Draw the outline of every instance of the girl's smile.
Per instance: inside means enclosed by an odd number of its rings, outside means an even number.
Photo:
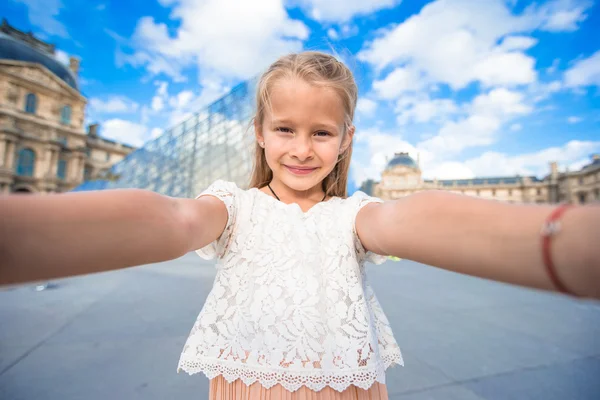
[[[290,172],[296,175],[300,175],[300,176],[309,174],[318,169],[316,168],[318,167],[313,167],[293,166],[283,164],[284,167]]]

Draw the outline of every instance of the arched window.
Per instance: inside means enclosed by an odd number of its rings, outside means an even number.
[[[25,148],[20,150],[18,154],[17,167],[17,175],[24,176],[33,176],[35,163],[35,152],[31,149]]]
[[[66,124],[70,124],[71,120],[71,107],[68,105],[64,105],[61,111],[61,123]]]
[[[29,93],[26,95],[25,112],[35,114],[36,110],[37,102],[37,98],[35,94],[33,93]]]
[[[58,160],[57,176],[58,178],[63,180],[66,178],[67,160],[62,158]]]

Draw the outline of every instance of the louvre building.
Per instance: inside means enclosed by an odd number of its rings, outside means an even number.
[[[429,180],[423,179],[419,163],[405,152],[397,153],[388,163],[382,174],[381,182],[368,181],[364,183],[361,189],[385,200],[395,199],[425,190],[443,190],[461,194],[515,203],[551,203],[566,202],[574,204],[582,204],[600,201],[600,156],[596,154],[591,155],[589,163],[579,170],[560,172],[556,162],[550,162],[548,175],[542,178],[534,176],[512,176],[480,177],[469,179]]]
[[[80,61],[72,56],[67,65],[57,59],[54,45],[41,41],[30,33],[23,32],[9,25],[4,19],[0,28],[0,193],[52,193],[72,190],[86,180],[93,179],[129,154],[134,148],[128,145],[102,138],[98,134],[98,125],[94,124],[84,129],[86,99],[80,91],[78,80]]]

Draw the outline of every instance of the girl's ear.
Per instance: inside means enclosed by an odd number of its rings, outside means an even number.
[[[352,142],[353,136],[355,132],[355,126],[351,125],[352,126],[349,126],[344,136],[341,147],[340,148],[340,154],[346,151],[351,144]]]
[[[255,136],[258,142],[260,143],[264,142],[264,138],[262,132],[262,127],[260,123],[255,118],[254,121]]]

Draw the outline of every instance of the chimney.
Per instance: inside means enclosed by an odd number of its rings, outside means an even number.
[[[78,75],[80,67],[80,59],[76,57],[71,56],[69,59],[69,67],[70,69],[77,78],[78,76]]]
[[[98,135],[98,130],[99,124],[95,123],[94,124],[90,124],[88,127],[88,136],[93,137],[97,137]]]
[[[558,177],[558,169],[557,162],[554,161],[550,163],[551,173],[551,177],[554,178]]]

